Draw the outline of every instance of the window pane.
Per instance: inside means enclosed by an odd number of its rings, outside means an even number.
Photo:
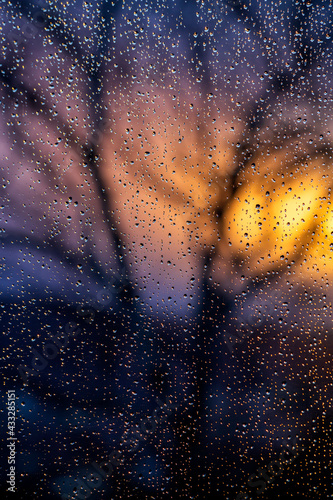
[[[3,391],[2,487],[20,498],[113,499],[172,499],[328,498],[332,497],[330,444],[332,439],[332,340],[333,211],[331,205],[332,5],[327,1],[178,1],[146,2],[15,0],[1,3],[1,155],[2,186],[0,239],[2,256],[1,305]]]

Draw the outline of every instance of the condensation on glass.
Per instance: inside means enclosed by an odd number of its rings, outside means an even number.
[[[331,498],[332,390],[332,336],[333,214],[331,202],[332,176],[332,6],[330,1],[276,0],[174,1],[88,1],[14,0],[0,3],[1,59],[0,63],[1,137],[1,305],[3,388],[2,488],[23,498],[104,499],[230,499]]]

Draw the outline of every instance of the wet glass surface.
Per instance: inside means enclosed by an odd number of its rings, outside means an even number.
[[[333,497],[331,462],[332,426],[332,338],[333,214],[331,202],[332,176],[332,4],[327,1],[224,1],[74,2],[14,0],[0,3],[1,51],[0,71],[1,129],[1,342],[3,383],[2,486],[4,498],[123,499],[324,499]]]

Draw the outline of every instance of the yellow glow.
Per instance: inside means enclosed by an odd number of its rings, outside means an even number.
[[[233,252],[241,253],[248,252],[252,255],[269,235],[271,231],[269,226],[270,218],[268,201],[262,188],[253,183],[240,188],[226,212],[225,219],[228,240],[231,244]]]
[[[324,208],[320,223],[315,233],[315,235],[305,255],[306,259],[305,265],[302,266],[310,272],[317,271],[330,274],[333,273],[333,209],[331,208],[329,202]]]
[[[315,160],[310,168],[299,168],[296,176],[287,172],[283,173],[275,172],[270,175],[258,176],[239,188],[226,211],[224,223],[225,233],[229,243],[232,254],[242,260],[244,264],[259,274],[283,266],[304,252],[313,231],[316,235],[315,240],[311,246],[311,255],[316,255],[315,259],[321,259],[319,264],[327,266],[329,261],[332,270],[332,221],[332,212],[327,212],[326,196],[329,189],[329,176],[325,174],[325,169],[320,160]]]

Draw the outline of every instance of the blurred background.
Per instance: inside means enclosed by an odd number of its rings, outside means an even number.
[[[332,6],[330,1],[221,1],[73,2],[13,0],[1,3],[1,162],[2,182],[1,217],[1,303],[3,390],[2,486],[8,498],[172,499],[331,498],[333,494],[330,447],[332,442],[332,339],[333,212],[331,207],[332,117]],[[12,389],[16,396],[16,493],[8,492],[7,394]],[[107,478],[91,464],[106,462],[114,450],[122,450],[122,460]],[[164,417],[156,417],[150,433],[144,426],[164,403],[173,405]],[[122,442],[125,434],[139,428],[133,449]],[[282,455],[287,445],[293,459]]]

